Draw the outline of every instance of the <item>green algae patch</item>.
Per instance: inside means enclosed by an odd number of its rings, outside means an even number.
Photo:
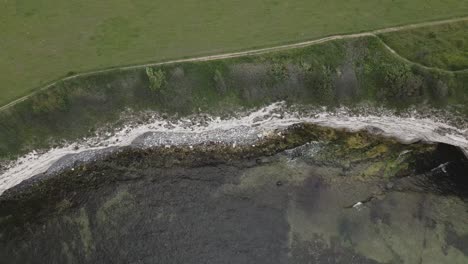
[[[389,150],[389,148],[387,145],[383,144],[379,144],[371,149],[366,153],[367,157],[371,158],[375,158],[386,154]]]
[[[68,259],[73,258],[76,250],[79,248],[87,260],[95,252],[96,248],[95,242],[93,236],[93,231],[91,225],[91,220],[86,207],[79,207],[75,211],[67,213],[62,213],[60,220],[54,224],[61,224],[65,226],[69,230],[74,230],[73,235],[69,238],[72,238],[71,242],[71,247],[66,243],[67,239],[66,239],[60,243],[61,247],[61,253]],[[76,245],[81,243],[81,246]]]
[[[87,212],[86,212],[85,208],[81,208],[80,213],[78,217],[74,219],[79,229],[79,232],[84,251],[86,255],[87,256],[92,255],[91,254],[95,249],[95,245],[94,245],[92,232],[90,227],[90,223]]]
[[[356,134],[349,136],[346,140],[347,147],[351,149],[361,149],[366,147],[369,146],[370,142],[369,144],[367,137],[364,136],[359,133],[356,133]]]
[[[133,196],[126,190],[119,191],[112,197],[103,203],[101,207],[98,209],[96,214],[98,222],[102,225],[107,225],[116,226],[119,224],[112,218],[128,213],[133,205]]]
[[[397,160],[392,160],[387,163],[385,167],[384,174],[384,176],[388,178],[398,176],[404,176],[408,174],[409,174],[409,172],[410,166],[408,162],[403,161],[396,159]]]
[[[67,199],[63,199],[63,200],[59,202],[56,204],[56,208],[58,212],[59,213],[63,212],[63,211],[68,209],[72,207],[72,203]]]
[[[375,162],[368,166],[362,174],[363,177],[374,177],[381,176],[382,172],[384,171],[386,167],[386,163],[382,161],[378,162]]]
[[[67,243],[63,241],[62,244],[62,253],[65,257],[67,261],[67,263],[74,263],[77,261],[74,258],[73,253],[72,253],[70,248],[68,244]]]

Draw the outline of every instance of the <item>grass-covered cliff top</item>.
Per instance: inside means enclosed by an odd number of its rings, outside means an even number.
[[[450,70],[461,70],[468,69],[468,20],[460,22],[428,27],[382,34],[380,36],[383,40],[399,54],[414,62],[420,63],[426,66]]]
[[[468,2],[457,0],[440,1],[436,0],[363,0],[359,1],[337,0],[306,0],[282,1],[272,0],[202,1],[140,0],[92,1],[88,0],[76,1],[44,0],[22,1],[2,1],[0,12],[0,106],[26,94],[48,82],[72,72],[81,72],[124,65],[209,54],[213,54],[262,46],[268,46],[337,34],[365,31],[392,26],[462,16],[468,14]]]

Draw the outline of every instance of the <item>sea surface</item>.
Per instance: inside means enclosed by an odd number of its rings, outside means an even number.
[[[146,124],[129,125],[111,134],[28,155],[10,164],[0,177],[1,188],[0,205],[0,259],[6,263],[350,263],[468,263],[468,189],[466,152],[468,145],[466,128],[427,118],[381,114],[357,115],[344,111],[340,113],[320,112],[301,113],[284,111],[284,105],[279,103],[232,119],[211,118],[173,121],[155,119]],[[272,150],[262,142],[274,139],[281,142],[305,133],[287,134],[290,127],[304,122],[349,131],[335,139],[319,139]],[[269,149],[265,152],[255,150],[259,148]]]

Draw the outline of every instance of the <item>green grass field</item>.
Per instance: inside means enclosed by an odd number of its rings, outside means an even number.
[[[468,1],[452,0],[309,0],[283,1],[276,0],[198,1],[192,0],[178,1],[162,0],[154,1],[146,0],[82,1],[36,0],[4,0],[0,5],[0,106],[28,93],[46,83],[64,76],[70,72],[79,72],[115,66],[239,50],[316,38],[335,34],[362,31],[396,25],[468,15]]]
[[[426,66],[436,67],[451,70],[459,70],[468,69],[468,21],[453,23],[445,25],[422,28],[411,30],[390,33],[379,35],[382,39],[398,53],[412,61],[420,63]]]

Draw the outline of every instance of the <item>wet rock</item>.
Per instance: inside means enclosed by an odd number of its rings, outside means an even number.
[[[394,183],[392,182],[388,182],[385,186],[385,187],[387,190],[391,190],[394,186]]]

